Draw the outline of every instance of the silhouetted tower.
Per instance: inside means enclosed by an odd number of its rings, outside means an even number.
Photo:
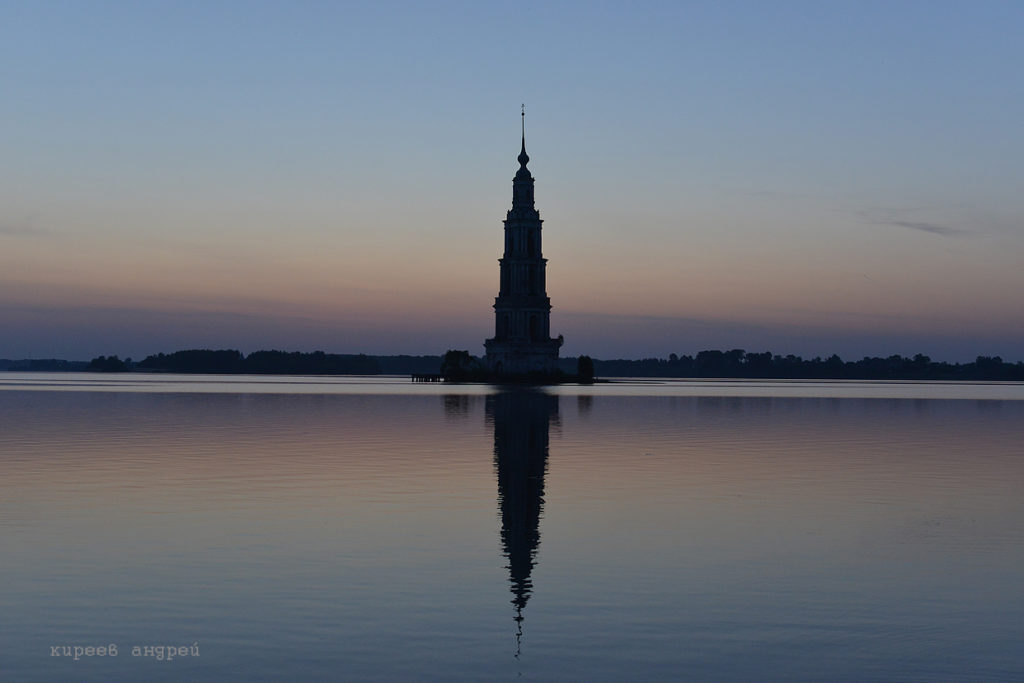
[[[531,373],[551,373],[557,369],[558,351],[563,341],[561,336],[553,340],[550,335],[550,300],[546,292],[546,259],[542,257],[541,219],[534,205],[534,180],[527,167],[529,160],[525,147],[525,112],[523,112],[522,150],[518,158],[520,165],[513,182],[513,201],[504,224],[505,240],[504,255],[500,260],[500,289],[495,301],[495,336],[485,341],[485,361],[489,371],[502,375],[519,375]]]

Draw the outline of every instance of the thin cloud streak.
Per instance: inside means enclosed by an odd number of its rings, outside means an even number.
[[[890,225],[947,237],[956,237],[974,234],[971,230],[940,224],[928,221],[912,220],[904,220],[906,215],[919,210],[915,209],[896,210],[888,209],[871,209],[860,212],[861,217],[867,222],[874,225]]]
[[[14,236],[37,235],[43,234],[42,232],[29,226],[22,226],[0,223],[0,235]]]
[[[41,229],[35,225],[35,216],[28,216],[30,217],[19,219],[10,219],[6,221],[0,221],[0,235],[13,236],[48,236],[51,234],[49,230]]]
[[[963,229],[924,222],[904,221],[888,221],[881,224],[887,224],[899,227],[903,227],[944,236],[953,236],[969,234],[971,232]]]

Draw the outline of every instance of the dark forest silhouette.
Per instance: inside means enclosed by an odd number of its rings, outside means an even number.
[[[131,359],[120,360],[116,354],[109,357],[103,356],[96,357],[90,362],[86,368],[88,371],[107,372],[127,372],[131,366]]]
[[[1024,362],[1006,363],[999,357],[978,356],[974,362],[961,364],[935,361],[920,353],[911,358],[894,355],[887,357],[868,357],[855,361],[843,361],[837,354],[824,359],[817,357],[807,360],[795,355],[779,356],[767,351],[760,353],[749,353],[741,349],[727,351],[707,350],[692,356],[671,354],[668,359],[618,360],[594,360],[595,373],[600,376],[670,377],[691,378],[822,379],[1024,381]]]
[[[329,354],[319,351],[309,353],[276,351],[257,351],[246,356],[236,350],[198,350],[194,349],[165,354],[150,355],[136,365],[139,370],[192,373],[239,374],[296,374],[325,375],[376,374],[406,374],[416,372],[436,372],[441,360],[439,356],[371,356],[363,354]]]
[[[72,361],[60,359],[51,358],[47,359],[0,359],[0,371],[58,371],[63,372],[88,370],[90,363],[86,361]]]
[[[565,378],[593,376],[613,377],[908,380],[1024,381],[1024,362],[1008,362],[997,356],[978,356],[973,362],[957,363],[934,361],[921,353],[914,356],[867,357],[854,361],[845,361],[837,355],[807,359],[793,355],[775,355],[768,351],[756,353],[735,349],[730,351],[704,350],[694,356],[671,354],[666,358],[598,360],[585,356],[559,359],[559,368]],[[89,362],[53,359],[19,360],[0,359],[0,370],[35,371],[139,371],[230,374],[321,374],[326,375],[373,374],[451,373],[466,381],[476,379],[473,370],[482,367],[480,359],[462,350],[434,356],[342,354],[260,351],[245,355],[236,350],[194,350],[152,355],[136,363],[113,356],[100,356]]]

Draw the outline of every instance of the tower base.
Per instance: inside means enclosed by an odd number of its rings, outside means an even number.
[[[506,377],[555,374],[558,370],[558,352],[564,340],[560,338],[529,342],[491,339],[485,341],[486,356],[484,360],[487,371],[494,376]]]

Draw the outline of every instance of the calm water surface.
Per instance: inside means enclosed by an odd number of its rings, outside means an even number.
[[[534,391],[501,391],[489,386],[413,385],[403,378],[287,378],[5,373],[0,378],[0,673],[1,681],[438,680],[915,680],[1024,680],[1024,385],[998,384],[646,381]],[[200,656],[132,657],[132,647],[194,645]],[[51,657],[51,648],[101,646],[117,643],[119,656]]]

